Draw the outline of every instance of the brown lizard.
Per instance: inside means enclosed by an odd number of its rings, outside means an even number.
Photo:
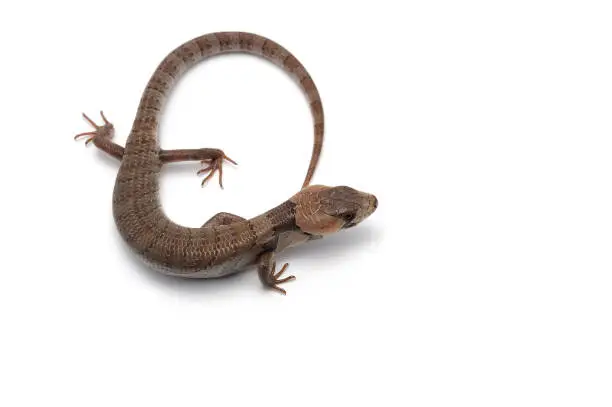
[[[292,280],[294,276],[282,277],[288,263],[276,272],[275,254],[285,248],[354,226],[370,215],[377,207],[377,197],[345,186],[331,187],[317,185],[309,186],[320,156],[323,138],[324,120],[321,100],[314,82],[301,63],[288,51],[276,43],[259,35],[241,32],[218,32],[201,36],[183,44],[171,52],[159,65],[146,86],[125,148],[113,142],[114,128],[101,111],[103,125],[98,125],[83,113],[84,118],[94,127],[94,131],[79,134],[74,138],[87,137],[86,145],[92,142],[95,146],[121,161],[113,193],[113,214],[118,230],[131,249],[147,263],[164,274],[193,278],[216,278],[234,273],[256,263],[262,283],[285,294],[279,284]],[[229,213],[218,213],[199,228],[185,227],[172,222],[162,211],[159,196],[159,174],[163,164],[181,161],[200,161],[208,166],[197,173],[208,173],[202,185],[218,171],[221,188],[224,161],[235,163],[222,150],[213,148],[166,150],[160,148],[157,132],[162,108],[171,88],[186,70],[205,58],[229,52],[242,52],[258,55],[279,65],[298,81],[307,97],[314,120],[314,145],[306,177],[301,190],[285,202],[260,215],[248,220]]]

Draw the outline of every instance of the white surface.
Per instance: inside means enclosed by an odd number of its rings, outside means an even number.
[[[612,256],[612,13],[608,1],[422,2],[418,4],[380,1],[351,6],[328,2],[175,2],[149,8],[126,1],[21,3],[1,12],[2,82],[1,90],[3,244],[0,289],[0,406],[214,406],[258,404],[272,406],[378,405],[445,406],[609,406],[612,402]],[[287,298],[262,289],[254,271],[221,281],[181,281],[156,275],[129,258],[113,226],[111,197],[117,163],[71,138],[89,127],[78,115],[103,109],[118,129],[117,141],[123,144],[148,77],[170,49],[197,35],[218,30],[248,30],[271,37],[292,50],[312,74],[323,96],[328,127],[316,183],[349,185],[377,194],[380,209],[362,226],[281,256],[298,280],[287,285]],[[223,193],[214,183],[201,190],[193,162],[163,170],[163,204],[173,220],[196,226],[221,209],[250,217],[288,198],[301,184],[310,152],[311,121],[305,100],[291,80],[274,66],[247,55],[212,59],[188,73],[172,97],[162,123],[162,145],[167,148],[221,147],[241,165],[227,168]]]

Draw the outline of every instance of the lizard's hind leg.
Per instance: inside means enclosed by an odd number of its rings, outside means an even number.
[[[201,149],[160,150],[160,159],[164,164],[166,163],[188,161],[201,161],[202,164],[206,164],[208,166],[196,172],[198,175],[209,172],[202,182],[202,187],[210,179],[214,176],[215,172],[219,172],[219,184],[222,189],[223,187],[222,177],[224,161],[228,161],[236,165],[238,164],[226,155],[221,149],[203,148]]]
[[[87,138],[85,145],[87,145],[92,142],[97,147],[103,151],[120,160],[122,159],[124,152],[124,147],[117,144],[112,141],[114,134],[114,125],[108,121],[102,111],[99,112],[103,120],[104,124],[98,125],[84,113],[82,115],[91,125],[95,129],[92,131],[77,134],[73,139],[77,140],[80,138]]]

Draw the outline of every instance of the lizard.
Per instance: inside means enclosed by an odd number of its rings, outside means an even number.
[[[322,102],[314,82],[302,64],[287,50],[272,40],[256,34],[241,32],[216,32],[200,36],[184,43],[168,54],[158,66],[145,88],[130,132],[124,147],[112,141],[115,132],[113,124],[100,112],[103,123],[99,125],[83,113],[84,117],[95,130],[75,135],[75,139],[86,138],[86,145],[91,144],[121,161],[114,187],[112,204],[114,220],[119,233],[130,249],[148,265],[166,275],[188,278],[216,278],[226,276],[256,265],[260,280],[266,286],[286,295],[286,290],[279,285],[295,279],[294,275],[282,276],[289,264],[285,263],[277,272],[275,255],[284,249],[355,226],[369,216],[377,208],[378,202],[376,196],[345,186],[309,185],[319,160],[323,142],[324,120]],[[168,218],[161,207],[159,192],[159,174],[163,164],[182,161],[200,161],[206,167],[199,170],[197,174],[207,174],[202,182],[202,186],[218,172],[219,187],[223,188],[223,165],[227,162],[237,164],[220,149],[212,148],[165,150],[160,147],[158,129],[163,106],[171,89],[185,71],[205,58],[232,52],[240,52],[259,56],[280,66],[299,83],[308,100],[314,124],[314,140],[312,154],[302,189],[281,204],[251,219],[224,212],[216,214],[200,227],[188,227],[177,224]]]

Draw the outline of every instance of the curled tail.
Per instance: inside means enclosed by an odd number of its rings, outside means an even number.
[[[299,83],[309,102],[314,124],[314,140],[312,154],[303,187],[308,186],[315,172],[321,152],[324,134],[324,115],[321,99],[315,84],[303,65],[289,51],[270,39],[254,34],[242,32],[218,32],[204,35],[188,41],[169,53],[159,65],[149,81],[140,103],[135,121],[134,127],[145,131],[149,138],[148,143],[158,145],[157,134],[160,112],[170,90],[183,73],[192,66],[206,58],[221,54],[233,52],[241,52],[260,56],[280,66],[294,78]],[[139,138],[140,143],[147,142],[140,133]],[[126,144],[130,144],[129,138]]]

